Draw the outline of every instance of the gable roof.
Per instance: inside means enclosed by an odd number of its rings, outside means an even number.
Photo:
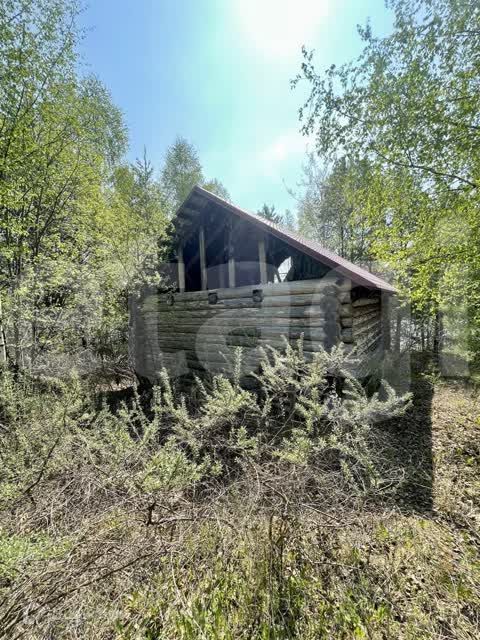
[[[272,222],[238,207],[198,185],[193,187],[186,199],[179,208],[176,215],[181,215],[184,209],[195,209],[199,202],[203,201],[205,207],[209,202],[215,204],[227,211],[251,223],[261,229],[284,241],[292,247],[329,266],[359,285],[392,293],[396,291],[395,287],[379,277],[325,248],[318,242],[307,239],[299,234],[290,230],[283,226]]]

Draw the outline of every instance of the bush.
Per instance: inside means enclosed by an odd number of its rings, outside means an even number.
[[[345,357],[340,350],[318,353],[308,362],[299,348],[265,352],[256,393],[241,388],[238,375],[232,380],[217,375],[209,382],[199,382],[200,402],[190,407],[185,397],[176,395],[165,371],[148,407],[137,392],[115,412],[98,402],[79,379],[40,385],[5,374],[1,380],[0,412],[2,425],[0,484],[1,525],[0,562],[5,568],[0,574],[0,639],[25,634],[32,638],[53,635],[64,637],[107,637],[115,624],[121,637],[194,637],[200,627],[205,637],[289,637],[308,627],[301,608],[321,586],[308,567],[306,547],[314,543],[299,524],[305,512],[328,520],[384,495],[392,486],[392,472],[382,458],[382,420],[405,411],[410,397],[398,397],[388,387],[370,398],[346,370]],[[178,615],[159,603],[185,588],[189,590],[188,603]],[[327,619],[333,611],[329,604],[322,615]],[[166,577],[170,567],[176,580]],[[240,616],[232,627],[230,617]]]

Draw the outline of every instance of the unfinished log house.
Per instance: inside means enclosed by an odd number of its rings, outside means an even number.
[[[303,347],[306,355],[343,343],[348,351],[354,349],[358,359],[358,376],[365,376],[378,365],[389,342],[388,301],[395,289],[387,282],[298,234],[243,210],[196,185],[179,209],[173,222],[174,234],[169,265],[163,266],[164,277],[169,273],[171,286],[161,291],[147,291],[131,309],[131,331],[136,371],[142,377],[154,380],[163,366],[175,377],[191,374],[232,372],[235,347],[243,347],[243,373],[247,375],[258,368],[263,346],[268,345],[282,348],[287,340],[294,343],[303,335]]]

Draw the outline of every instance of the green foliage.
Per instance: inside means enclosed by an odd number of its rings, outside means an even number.
[[[359,263],[366,263],[371,259],[369,225],[365,213],[365,195],[361,192],[369,187],[364,163],[353,163],[344,157],[334,162],[329,170],[325,167],[321,167],[314,153],[309,153],[303,168],[304,178],[302,184],[302,192],[298,197],[299,228],[303,234],[351,261]]]
[[[169,205],[170,215],[173,215],[178,207],[186,198],[192,187],[203,182],[203,172],[196,148],[184,138],[178,137],[167,151],[164,166],[162,172],[162,183]]]
[[[20,367],[28,360],[33,363],[41,350],[49,347],[52,336],[71,322],[70,308],[80,306],[76,298],[84,293],[83,283],[89,283],[89,270],[98,264],[98,239],[93,230],[104,205],[103,189],[111,167],[125,151],[126,136],[121,114],[113,104],[105,87],[94,77],[80,77],[76,70],[76,46],[81,36],[77,23],[78,7],[76,3],[51,0],[39,3],[8,1],[2,4],[0,59],[2,83],[0,91],[0,156],[0,290],[4,299],[5,328],[13,344],[8,356]]]
[[[383,637],[388,626],[392,637],[435,637],[445,624],[469,637],[479,600],[476,544],[472,544],[467,521],[453,534],[438,512],[432,520],[380,508],[375,496],[388,500],[395,480],[382,457],[385,419],[403,413],[408,398],[397,398],[388,388],[370,397],[348,375],[348,361],[339,349],[306,360],[300,345],[284,353],[266,351],[257,394],[239,387],[240,366],[233,381],[222,376],[202,384],[198,404],[178,394],[165,372],[147,402],[134,391],[113,410],[92,396],[78,377],[67,382],[35,381],[8,373],[0,378],[0,419],[2,434],[0,481],[0,638],[24,632],[27,637],[144,638],[307,638]],[[472,484],[471,449],[466,439],[453,455],[452,470],[457,476],[465,463]],[[462,499],[457,493],[447,522],[463,517]],[[344,369],[348,381],[341,392],[337,380]],[[465,514],[473,509],[471,497],[465,503]],[[459,415],[465,421],[463,404]]]
[[[9,580],[13,580],[23,571],[28,567],[29,563],[41,561],[47,562],[58,557],[64,556],[69,551],[69,544],[67,540],[61,541],[55,541],[44,533],[28,536],[14,535],[9,535],[5,532],[0,532],[0,581]]]
[[[261,209],[257,211],[257,215],[276,224],[281,225],[291,230],[291,231],[295,231],[297,224],[296,218],[290,209],[286,209],[283,215],[277,212],[274,205],[264,204]]]
[[[166,200],[160,182],[155,176],[153,167],[148,159],[145,150],[143,158],[130,165],[120,165],[114,170],[112,187],[109,191],[105,213],[99,220],[99,226],[97,230],[99,237],[110,239],[104,246],[104,258],[103,271],[108,291],[115,295],[119,293],[134,293],[143,285],[159,284],[158,262],[161,257],[160,244],[165,238],[168,228],[166,212]]]
[[[352,379],[344,368],[345,357],[340,350],[315,354],[311,362],[306,362],[300,347],[299,351],[288,347],[286,354],[273,350],[265,358],[259,380],[263,389],[260,396],[245,390],[236,382],[219,375],[214,378],[208,387],[201,383],[201,401],[198,407],[188,408],[183,397],[176,399],[170,382],[164,371],[161,387],[155,390],[148,412],[142,407],[141,398],[134,393],[131,406],[123,405],[113,414],[105,405],[99,412],[93,409],[86,390],[77,377],[68,382],[46,383],[46,393],[38,391],[26,378],[19,384],[7,370],[1,379],[0,415],[6,426],[3,443],[3,465],[0,474],[0,493],[6,505],[32,493],[39,481],[71,469],[101,465],[105,473],[105,486],[123,486],[133,495],[190,486],[211,474],[214,478],[222,470],[227,471],[245,457],[259,464],[280,458],[294,464],[315,466],[325,453],[335,451],[346,468],[363,466],[365,472],[374,468],[373,453],[368,442],[376,423],[404,412],[409,402],[409,395],[398,398],[390,388],[383,399],[376,393],[369,399],[361,386]],[[342,371],[348,377],[342,396],[333,382]],[[307,441],[309,455],[302,457]]]
[[[311,93],[301,113],[304,133],[315,134],[319,153],[326,158],[348,157],[352,167],[362,162],[366,169],[364,188],[359,190],[363,218],[371,230],[371,250],[374,257],[394,269],[400,285],[412,300],[415,312],[433,317],[440,311],[453,313],[453,325],[463,322],[469,326],[470,347],[477,351],[480,301],[479,205],[478,192],[480,158],[478,140],[479,93],[477,83],[480,66],[480,11],[477,2],[392,0],[388,4],[394,14],[394,26],[391,34],[383,38],[375,38],[369,25],[359,31],[365,48],[356,60],[319,74],[315,69],[312,54],[305,51],[301,76],[310,83]]]
[[[227,189],[219,180],[215,178],[215,179],[205,182],[202,186],[209,191],[227,201],[231,200],[230,199],[230,195]]]
[[[213,193],[229,201],[228,191],[220,181],[216,179],[206,181],[197,151],[193,145],[184,138],[178,136],[175,141],[167,150],[164,165],[162,171],[162,186],[168,205],[169,213],[172,217],[180,205],[186,198],[192,188],[196,185],[202,186]]]
[[[439,525],[422,520],[388,519],[388,537],[380,541],[374,536],[379,520],[363,521],[363,528],[350,521],[342,532],[340,522],[318,527],[316,535],[298,522],[279,518],[246,526],[243,534],[230,530],[222,531],[209,526],[188,559],[177,559],[161,567],[149,588],[138,589],[125,598],[123,611],[117,622],[118,637],[122,640],[165,638],[215,638],[264,640],[352,638],[434,638],[445,625],[461,637],[474,637],[475,627],[460,611],[472,611],[478,601],[478,594],[463,585],[476,574],[475,565],[450,567],[444,572],[436,544],[446,551],[452,542]],[[175,606],[179,592],[182,596],[182,607]]]
[[[348,370],[349,362],[340,347],[332,349],[331,353],[323,352],[315,353],[310,361],[306,361],[300,340],[297,350],[288,345],[284,354],[272,349],[270,357],[265,355],[259,380],[265,395],[261,413],[275,426],[280,416],[283,423],[280,430],[276,425],[277,437],[281,436],[278,449],[274,450],[273,455],[292,464],[321,468],[326,461],[339,465],[343,479],[351,488],[363,495],[380,487],[385,478],[380,452],[381,438],[374,436],[374,426],[389,418],[402,415],[410,404],[411,394],[398,397],[388,384],[384,382],[384,393],[378,392],[369,397],[361,384],[352,377]],[[342,379],[340,387],[335,383]]]
[[[264,204],[261,209],[257,210],[257,215],[271,222],[278,224],[282,224],[283,220],[281,215],[275,211],[275,206],[273,205],[270,206],[266,204]]]
[[[79,25],[80,4],[75,0],[3,0],[0,13],[0,243],[0,331],[6,338],[6,351],[0,357],[20,369],[67,374],[73,359],[82,372],[110,361],[114,370],[126,371],[128,363],[128,296],[136,294],[141,286],[159,284],[158,264],[163,258],[158,245],[167,233],[168,215],[196,182],[205,183],[196,151],[184,140],[179,138],[168,152],[160,179],[146,156],[130,165],[123,160],[127,147],[127,134],[121,111],[113,104],[109,92],[95,76],[82,73],[78,49],[84,33]],[[218,180],[212,180],[205,186],[225,198],[229,195]]]

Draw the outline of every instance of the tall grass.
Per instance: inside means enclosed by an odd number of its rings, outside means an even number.
[[[147,405],[134,389],[129,400],[112,411],[77,378],[40,384],[5,373],[1,376],[0,561],[0,638],[117,638],[126,640],[166,638],[367,638],[432,637],[441,629],[456,629],[457,637],[469,638],[477,622],[478,590],[474,583],[473,563],[451,566],[448,556],[454,543],[475,557],[470,538],[454,542],[444,525],[427,519],[402,516],[395,507],[396,491],[402,480],[402,469],[391,465],[384,422],[409,410],[410,397],[398,397],[388,387],[369,397],[358,383],[349,377],[343,352],[321,353],[307,363],[300,348],[266,353],[256,393],[244,390],[237,381],[218,376],[208,383],[198,383],[199,403],[177,394],[164,371]],[[435,596],[439,611],[426,602],[425,589]],[[416,564],[431,569],[417,573]]]

